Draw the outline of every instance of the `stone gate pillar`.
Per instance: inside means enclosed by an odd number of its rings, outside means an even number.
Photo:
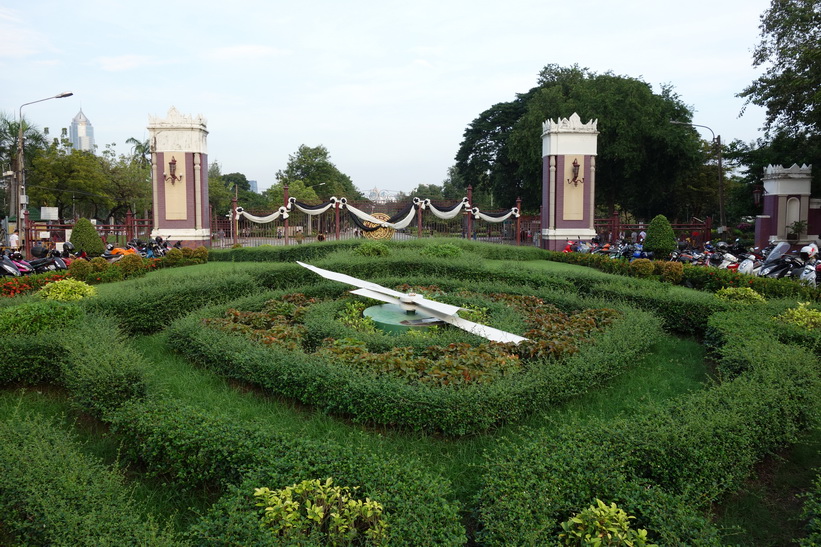
[[[770,165],[764,169],[763,182],[764,191],[763,202],[763,214],[756,217],[756,246],[765,247],[769,241],[788,241],[794,245],[800,245],[813,241],[819,237],[819,206],[810,199],[811,187],[811,166],[795,164],[788,168]],[[790,235],[790,226],[796,221],[805,223],[800,234]]]
[[[591,120],[586,124],[581,123],[579,115],[574,112],[568,119],[548,120],[543,123],[542,146],[543,169],[541,229],[541,247],[550,250],[562,250],[568,240],[589,240],[596,235],[594,227],[595,179],[595,160],[597,153],[597,120]]]
[[[173,242],[180,241],[186,246],[195,247],[202,245],[209,246],[211,237],[208,192],[207,137],[206,122],[202,116],[195,117],[181,114],[172,106],[165,119],[149,116],[149,136],[152,153],[153,215],[153,226],[152,237],[160,236]]]

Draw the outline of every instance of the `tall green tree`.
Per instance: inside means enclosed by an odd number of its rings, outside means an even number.
[[[310,187],[301,180],[297,179],[289,182],[288,187],[288,194],[290,199],[292,197],[301,202],[319,202],[321,199],[316,191],[321,187]],[[284,205],[284,188],[285,184],[281,181],[279,181],[264,191],[263,195],[271,208],[277,208]]]
[[[234,196],[234,192],[227,187],[221,173],[221,167],[218,161],[214,160],[209,163],[208,170],[209,203],[213,210],[215,215],[227,215],[231,209],[231,201]]]
[[[27,175],[27,190],[30,197],[30,204],[36,207],[45,206],[58,207],[61,219],[70,218],[74,214],[91,218],[105,218],[116,202],[109,193],[110,176],[104,160],[87,151],[75,150],[66,139],[59,141],[55,139],[46,149],[33,158],[32,166]]]
[[[767,66],[763,74],[739,94],[748,101],[766,108],[766,127],[779,129],[794,134],[818,134],[821,129],[821,21],[821,0],[771,0],[770,8],[763,13],[760,19],[761,41],[754,50],[753,67]]]
[[[821,165],[821,69],[821,0],[772,0],[770,7],[760,17],[760,41],[753,52],[753,67],[766,67],[763,73],[739,94],[750,103],[766,108],[765,138],[741,150],[741,159],[755,178],[760,179],[763,167],[768,164],[789,165],[793,163]],[[813,194],[817,196],[821,189],[821,171],[815,169],[813,179]],[[765,158],[768,163],[761,162]]]
[[[309,147],[303,144],[295,154],[289,155],[289,159],[285,169],[276,172],[276,178],[279,183],[290,185],[297,180],[301,181],[307,187],[312,187],[323,200],[331,196],[344,197],[351,199],[361,199],[365,197],[357,190],[349,176],[341,172],[330,160],[330,154],[324,146]]]
[[[597,204],[609,210],[620,209],[648,219],[658,213],[677,218],[684,213],[677,208],[677,192],[684,177],[704,162],[699,136],[670,124],[671,119],[690,121],[692,113],[668,85],[655,94],[650,85],[638,79],[611,73],[597,74],[586,68],[548,65],[541,71],[537,86],[509,103],[495,105],[470,124],[456,158],[456,167],[462,183],[480,189],[489,188],[498,204],[513,204],[519,195],[523,200],[523,209],[529,204],[541,204],[542,167],[541,146],[542,123],[549,119],[565,118],[576,112],[585,120],[598,119],[598,155],[596,163]]]
[[[108,181],[104,190],[114,204],[108,214],[118,220],[122,220],[125,216],[126,212],[130,211],[135,214],[145,213],[152,206],[152,194],[150,162],[146,163],[143,156],[132,153],[128,155],[116,155],[113,145],[107,145],[105,151],[98,157],[108,177]]]
[[[152,153],[150,141],[149,139],[141,140],[131,137],[124,142],[132,146],[130,159],[141,167],[149,167],[151,163],[151,153]]]

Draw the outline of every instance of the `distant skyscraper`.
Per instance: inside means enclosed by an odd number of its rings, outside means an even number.
[[[249,186],[251,191],[255,193],[258,193],[258,184],[256,180],[248,180]]]
[[[70,126],[70,132],[69,139],[74,149],[94,152],[94,142],[93,127],[88,119],[80,109],[80,112],[74,117]]]

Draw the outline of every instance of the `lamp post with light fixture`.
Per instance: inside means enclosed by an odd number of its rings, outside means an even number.
[[[716,135],[714,131],[708,126],[696,124],[688,122],[683,122],[674,120],[670,120],[670,123],[678,125],[683,125],[695,127],[700,127],[706,129],[711,133],[713,138],[712,141],[717,147],[717,154],[718,174],[719,178],[718,185],[719,211],[719,221],[722,233],[726,228],[726,219],[724,205],[724,188],[721,143],[721,139],[720,135]]]
[[[29,105],[53,99],[65,98],[73,95],[73,92],[64,92],[54,96],[22,104],[19,108],[18,115],[19,125],[17,159],[17,173],[16,184],[11,193],[10,211],[15,211],[17,218],[18,231],[20,228],[21,222],[25,216],[24,209],[28,202],[25,183],[24,140],[22,112],[23,107]],[[26,249],[29,243],[26,237],[26,227],[24,222],[22,222],[23,228],[20,232],[21,236],[20,246]]]

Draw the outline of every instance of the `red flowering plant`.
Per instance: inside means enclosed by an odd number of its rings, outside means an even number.
[[[5,297],[12,297],[36,291],[45,286],[46,284],[64,279],[69,276],[61,273],[50,272],[43,274],[38,274],[29,276],[13,277],[6,278],[0,285],[0,296]]]

